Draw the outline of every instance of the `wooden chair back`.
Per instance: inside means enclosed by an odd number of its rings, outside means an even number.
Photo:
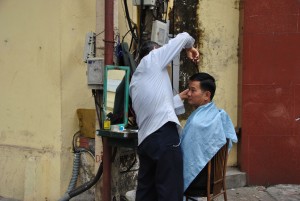
[[[228,141],[228,138],[226,143],[215,155],[208,163],[207,166],[208,166],[207,171],[207,180],[206,191],[200,190],[198,195],[207,197],[207,201],[209,201],[213,200],[221,195],[225,196],[224,197],[224,200],[227,201],[226,185],[225,181],[227,164],[229,140]],[[186,201],[191,200],[195,200],[185,193]],[[211,180],[211,177],[213,177],[213,180]],[[210,183],[213,182],[213,184]]]

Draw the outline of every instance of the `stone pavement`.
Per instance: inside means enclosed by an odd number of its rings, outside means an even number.
[[[274,185],[276,186],[271,186],[267,188],[263,186],[252,186],[236,188],[228,189],[227,192],[227,200],[230,201],[300,201],[300,185]],[[134,201],[134,196],[131,191],[131,195],[127,197],[129,201]],[[214,199],[217,201],[224,201],[223,196],[218,197],[220,198]],[[206,198],[199,198],[198,201],[206,201]]]
[[[300,201],[300,185],[287,185],[280,184],[278,185],[266,187],[262,186],[249,186],[238,188],[228,189],[227,191],[228,197],[228,201]],[[0,196],[0,201],[19,201],[21,200],[11,199],[5,198]],[[217,201],[221,201],[224,199],[222,198],[218,198]],[[203,201],[207,199],[203,198],[202,198],[198,201]]]
[[[284,185],[280,184],[280,185],[271,186],[266,188],[267,187],[261,186],[249,186],[233,189],[228,189],[227,191],[227,195],[228,201],[300,201],[300,185]],[[219,201],[223,200],[223,198],[218,198],[217,201]],[[207,200],[203,198],[198,200],[201,201]]]
[[[279,184],[281,185],[277,185],[268,187],[261,186],[243,187],[235,189],[229,189],[227,190],[228,196],[228,200],[239,201],[300,201],[300,185],[285,185]]]

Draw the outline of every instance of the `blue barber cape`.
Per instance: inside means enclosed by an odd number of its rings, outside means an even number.
[[[181,139],[181,147],[183,155],[184,177],[184,192],[190,184],[205,166],[209,161],[226,142],[226,138],[230,139],[229,150],[232,146],[232,142],[237,142],[237,138],[235,130],[231,120],[227,113],[223,110],[218,109],[213,102],[207,104],[199,107],[190,115],[182,132]]]

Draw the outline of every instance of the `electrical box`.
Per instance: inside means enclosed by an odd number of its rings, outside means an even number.
[[[104,59],[102,58],[98,58],[94,57],[96,58],[88,58],[87,61],[87,83],[90,88],[94,89],[98,89],[102,88],[103,84],[104,68]]]
[[[144,6],[155,6],[156,4],[156,0],[144,0],[143,2]],[[133,5],[135,6],[139,6],[141,4],[141,0],[133,0]]]
[[[95,48],[96,38],[96,34],[94,32],[90,32],[86,34],[85,42],[84,51],[83,59],[85,63],[86,63],[89,58],[91,58],[95,57]]]
[[[159,44],[159,45],[163,45],[167,43],[169,39],[168,37],[169,33],[169,23],[166,23],[156,20],[153,22],[151,36],[151,41],[153,41]]]

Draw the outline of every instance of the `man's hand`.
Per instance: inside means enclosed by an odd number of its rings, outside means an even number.
[[[192,61],[196,63],[197,62],[199,61],[199,54],[198,50],[193,47],[191,48],[186,48],[187,57],[192,60]]]
[[[189,89],[187,89],[185,90],[180,93],[179,94],[179,95],[182,101],[183,100],[184,100],[188,98],[188,94],[187,96]]]

